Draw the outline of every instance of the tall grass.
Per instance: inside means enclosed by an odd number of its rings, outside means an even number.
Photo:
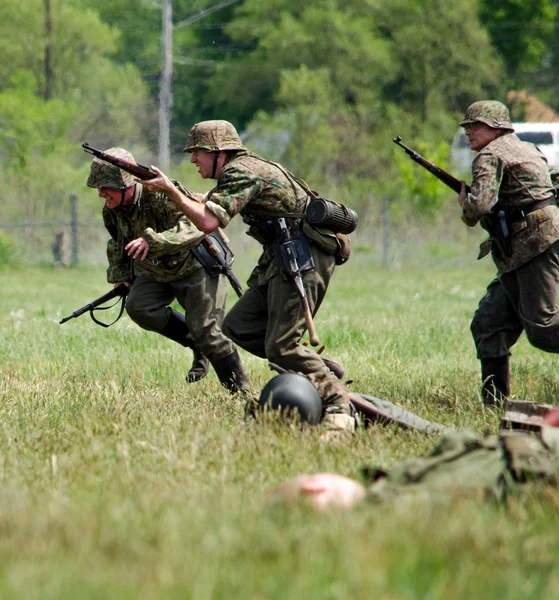
[[[94,325],[86,315],[60,326],[59,319],[107,290],[102,269],[56,270],[31,268],[0,273],[2,310],[0,321],[0,597],[37,599],[102,598],[282,599],[429,598],[554,598],[558,580],[556,519],[559,495],[501,506],[463,499],[452,503],[436,499],[386,506],[363,505],[350,512],[315,513],[302,506],[289,511],[268,508],[267,493],[284,480],[304,472],[332,471],[359,479],[361,466],[373,463],[388,467],[396,460],[426,451],[435,440],[419,433],[378,426],[358,432],[348,444],[324,445],[315,430],[298,430],[277,425],[245,427],[241,402],[221,389],[214,374],[191,386],[183,380],[191,359],[190,351],[133,325],[127,316],[107,331]],[[453,427],[496,431],[499,417],[481,408],[478,369],[468,323],[492,271],[484,268],[388,272],[369,267],[367,253],[357,253],[347,265],[339,269],[315,325],[328,354],[345,364],[352,389],[392,401],[425,417]],[[523,338],[514,350],[512,377],[515,397],[555,403],[559,386],[555,357],[532,349]],[[265,362],[240,351],[256,392],[273,376]],[[250,263],[235,264],[241,279],[246,279]]]

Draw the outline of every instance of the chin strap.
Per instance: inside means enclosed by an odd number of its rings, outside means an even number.
[[[219,151],[214,151],[214,155],[212,173],[211,178],[215,180],[215,176],[217,167],[217,163],[219,155]]]

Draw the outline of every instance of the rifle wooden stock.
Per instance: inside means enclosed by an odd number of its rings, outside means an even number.
[[[504,256],[512,256],[512,251],[510,237],[505,212],[494,207],[494,211],[484,216],[479,220],[480,224],[489,234],[499,251]],[[401,142],[401,136],[393,137],[393,142],[402,147],[411,159],[430,172],[451,189],[460,195],[462,182],[444,170],[424,158],[419,154]],[[471,190],[470,186],[465,185],[465,191],[468,195]]]
[[[402,147],[409,156],[414,161],[430,172],[447,186],[460,195],[462,182],[453,176],[451,174],[432,163],[410,148],[401,142],[401,136],[393,137],[393,142]],[[470,188],[466,184],[466,193],[470,193]]]
[[[98,307],[116,297],[126,297],[130,291],[128,285],[122,283],[117,286],[107,293],[94,300],[88,304],[72,313],[72,314],[62,319],[58,324],[62,324],[71,319],[76,318],[87,312],[91,312]]]
[[[115,166],[133,175],[139,179],[147,181],[158,177],[157,173],[150,168],[144,165],[126,160],[112,155],[93,147],[87,143],[83,143],[82,148],[87,152],[102,160]],[[183,191],[190,196],[190,192],[176,180],[170,180],[174,185]]]

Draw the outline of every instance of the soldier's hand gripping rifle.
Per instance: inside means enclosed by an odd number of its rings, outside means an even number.
[[[288,274],[293,280],[297,288],[305,315],[305,319],[309,335],[310,342],[312,346],[318,346],[320,342],[315,330],[314,324],[303,282],[301,269],[298,262],[298,258],[294,240],[292,239],[292,235],[285,218],[278,218],[277,220],[279,227],[280,239],[279,243],[284,253],[288,269]]]
[[[510,234],[504,210],[497,210],[486,215],[480,219],[480,224],[489,234],[502,255],[510,257],[512,253]],[[447,172],[424,158],[418,153],[401,142],[401,136],[393,137],[393,142],[402,147],[412,160],[427,170],[455,192],[459,194],[461,193],[462,182]],[[470,186],[465,185],[465,190],[466,194],[470,194]]]
[[[62,319],[58,324],[62,324],[71,319],[76,318],[89,311],[91,318],[95,323],[104,327],[109,327],[121,318],[125,305],[125,299],[130,290],[129,286],[121,282],[120,284],[107,293],[94,300],[88,304],[72,313],[72,314]],[[107,324],[100,321],[94,317],[93,312],[96,310],[106,310],[113,307],[114,305],[103,307],[101,305],[115,298],[121,298],[121,306],[120,311],[116,319],[111,323]]]
[[[82,146],[85,151],[106,162],[112,164],[142,180],[149,180],[154,179],[159,176],[149,167],[114,156],[91,146],[87,143],[83,143]],[[228,279],[239,298],[243,292],[240,282],[231,269],[232,260],[227,261],[220,247],[211,236],[205,235],[200,242],[208,253],[213,257],[218,264],[220,270]],[[195,199],[192,193],[176,180],[171,179],[172,184],[188,197]],[[228,254],[232,257],[233,253],[229,250]],[[224,240],[222,245],[225,246]]]

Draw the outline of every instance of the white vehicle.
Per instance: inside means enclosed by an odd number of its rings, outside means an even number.
[[[523,122],[525,123],[513,123],[514,130],[518,137],[523,141],[535,143],[546,157],[550,166],[559,168],[559,122],[551,123]],[[469,171],[474,154],[470,147],[463,128],[460,128],[455,135],[452,142],[450,156],[452,168],[462,173]]]

